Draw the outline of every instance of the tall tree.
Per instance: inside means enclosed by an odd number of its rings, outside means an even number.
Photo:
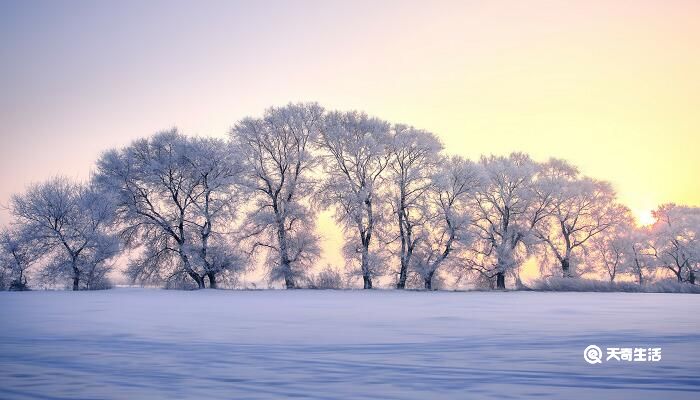
[[[427,217],[416,246],[416,257],[415,268],[423,280],[425,289],[432,289],[433,279],[439,268],[446,263],[459,247],[469,244],[473,238],[469,231],[469,227],[473,220],[473,212],[470,202],[470,197],[481,183],[481,170],[478,165],[457,156],[440,158],[439,163],[440,167],[434,172],[431,178],[432,183],[427,194],[426,208],[425,213]]]
[[[204,288],[206,271],[197,270],[191,259],[191,235],[188,230],[188,217],[192,212],[201,193],[201,175],[195,172],[185,155],[189,150],[188,139],[173,129],[157,134],[150,138],[137,140],[124,149],[108,151],[100,158],[95,179],[102,191],[115,194],[116,199],[115,212],[121,227],[121,236],[129,246],[142,249],[140,256],[130,262],[128,273],[132,278],[147,282],[159,282],[180,279],[184,274],[192,279],[198,288]]]
[[[319,144],[325,153],[323,160],[326,175],[319,192],[319,202],[324,207],[336,206],[336,219],[342,223],[346,232],[356,231],[357,236],[348,239],[346,245],[346,255],[359,257],[360,272],[363,278],[363,287],[370,290],[373,285],[372,278],[379,273],[379,263],[374,261],[380,256],[371,250],[372,240],[376,232],[381,204],[379,185],[385,177],[385,172],[391,159],[390,144],[391,146],[390,125],[386,122],[357,111],[349,112],[332,112],[327,115]]]
[[[539,166],[524,153],[512,153],[507,157],[497,156],[481,157],[481,163],[484,174],[484,180],[474,194],[475,218],[472,226],[478,239],[471,248],[472,255],[467,266],[490,279],[496,278],[496,288],[504,289],[506,274],[517,269],[525,253],[532,244],[532,230],[546,215],[547,201],[542,201],[535,195],[534,182]]]
[[[315,103],[305,104],[290,104],[284,107],[267,109],[263,118],[246,118],[238,122],[230,133],[231,141],[235,150],[242,156],[244,184],[254,193],[255,204],[248,218],[246,228],[248,238],[254,239],[253,249],[268,248],[268,263],[271,280],[283,279],[287,288],[295,288],[297,279],[305,273],[319,255],[318,239],[314,233],[313,213],[308,203],[315,184],[313,170],[318,165],[318,158],[311,149],[318,137],[322,125],[323,109]]]
[[[211,288],[217,288],[217,277],[221,274],[239,272],[244,268],[244,259],[235,245],[226,239],[228,231],[234,229],[238,219],[237,212],[243,201],[239,184],[243,170],[238,154],[220,139],[206,138],[191,139],[186,151],[183,155],[186,164],[192,169],[193,179],[199,182],[198,188],[190,193],[192,206],[186,217],[192,243],[192,260],[199,264],[207,277]]]
[[[433,183],[432,178],[438,162],[438,154],[442,149],[442,145],[437,137],[432,133],[404,125],[395,125],[392,130],[392,138],[389,149],[391,156],[391,160],[389,164],[390,178],[393,184],[392,203],[393,214],[397,217],[398,233],[400,247],[398,252],[400,264],[398,280],[395,286],[399,289],[404,289],[409,269],[420,235],[417,231],[425,224],[428,217],[427,195]]]

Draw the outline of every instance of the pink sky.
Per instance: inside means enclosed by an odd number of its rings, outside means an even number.
[[[84,179],[101,151],[175,125],[190,134],[223,136],[237,119],[289,101],[317,101],[329,108],[360,109],[394,122],[405,122],[438,133],[449,151],[474,158],[483,153],[530,152],[537,160],[555,156],[569,159],[591,175],[614,182],[621,200],[641,216],[663,201],[700,205],[699,160],[700,126],[700,1],[593,1],[325,2],[321,1],[221,2],[27,2],[0,4],[0,194],[0,203],[6,205],[11,193],[20,191],[29,183],[57,174]],[[7,222],[7,212],[1,211],[0,222]]]

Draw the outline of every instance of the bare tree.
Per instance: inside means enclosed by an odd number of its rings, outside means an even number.
[[[363,288],[372,289],[372,278],[379,273],[380,253],[372,253],[370,246],[377,227],[378,210],[380,206],[379,187],[391,159],[390,144],[390,127],[388,123],[359,112],[354,111],[345,113],[332,112],[327,115],[319,145],[325,152],[323,161],[326,176],[319,192],[319,202],[323,208],[336,207],[336,219],[343,224],[345,232],[355,231],[357,236],[346,241],[346,256],[359,256],[360,272],[363,278]]]
[[[318,163],[318,157],[313,153],[311,148],[318,137],[322,122],[323,109],[315,103],[307,104],[291,104],[285,107],[268,109],[263,118],[246,118],[238,122],[230,133],[231,141],[236,152],[242,156],[244,183],[254,194],[255,204],[247,220],[246,230],[248,238],[254,241],[253,250],[263,247],[268,249],[268,263],[271,280],[283,279],[287,288],[296,288],[296,279],[305,273],[319,255],[318,239],[314,233],[313,213],[308,205],[308,196],[314,189],[313,169]]]

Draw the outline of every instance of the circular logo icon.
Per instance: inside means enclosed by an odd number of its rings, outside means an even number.
[[[602,363],[602,358],[603,354],[601,348],[595,345],[590,345],[584,349],[584,360],[590,364],[595,364]]]

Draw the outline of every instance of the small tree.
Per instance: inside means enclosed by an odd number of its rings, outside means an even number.
[[[344,279],[342,274],[339,270],[332,267],[328,265],[312,278],[309,283],[309,287],[315,289],[340,289],[344,287]]]
[[[546,204],[546,216],[533,230],[536,237],[542,241],[548,252],[554,256],[560,265],[564,277],[576,276],[573,260],[576,252],[579,257],[585,256],[585,248],[588,241],[620,222],[620,217],[625,214],[624,208],[615,203],[615,193],[609,183],[580,176],[576,168],[562,160],[553,159],[541,166],[534,188],[541,204]]]
[[[700,207],[681,206],[673,204],[664,204],[652,213],[657,221],[652,225],[650,246],[658,266],[667,269],[673,273],[679,282],[685,281],[694,284],[700,258],[700,211]]]
[[[645,228],[638,228],[634,227],[624,234],[623,238],[627,254],[626,260],[629,266],[629,270],[633,273],[639,285],[643,285],[647,282],[645,276],[653,266],[653,257],[650,251],[649,240],[649,230]]]
[[[24,194],[13,196],[10,208],[16,224],[23,226],[30,242],[38,243],[45,248],[50,257],[49,266],[45,271],[46,275],[52,278],[67,276],[71,278],[73,290],[79,290],[82,282],[84,288],[90,288],[90,279],[95,275],[95,270],[107,270],[111,267],[105,263],[119,252],[119,248],[112,233],[113,216],[111,207],[112,197],[100,192],[91,184],[84,185],[74,183],[65,178],[58,177],[43,183],[31,186]]]
[[[26,290],[29,288],[27,274],[28,270],[36,264],[44,254],[45,250],[44,246],[34,240],[34,236],[24,229],[8,229],[0,230],[0,272],[2,279],[0,289],[19,290]]]

